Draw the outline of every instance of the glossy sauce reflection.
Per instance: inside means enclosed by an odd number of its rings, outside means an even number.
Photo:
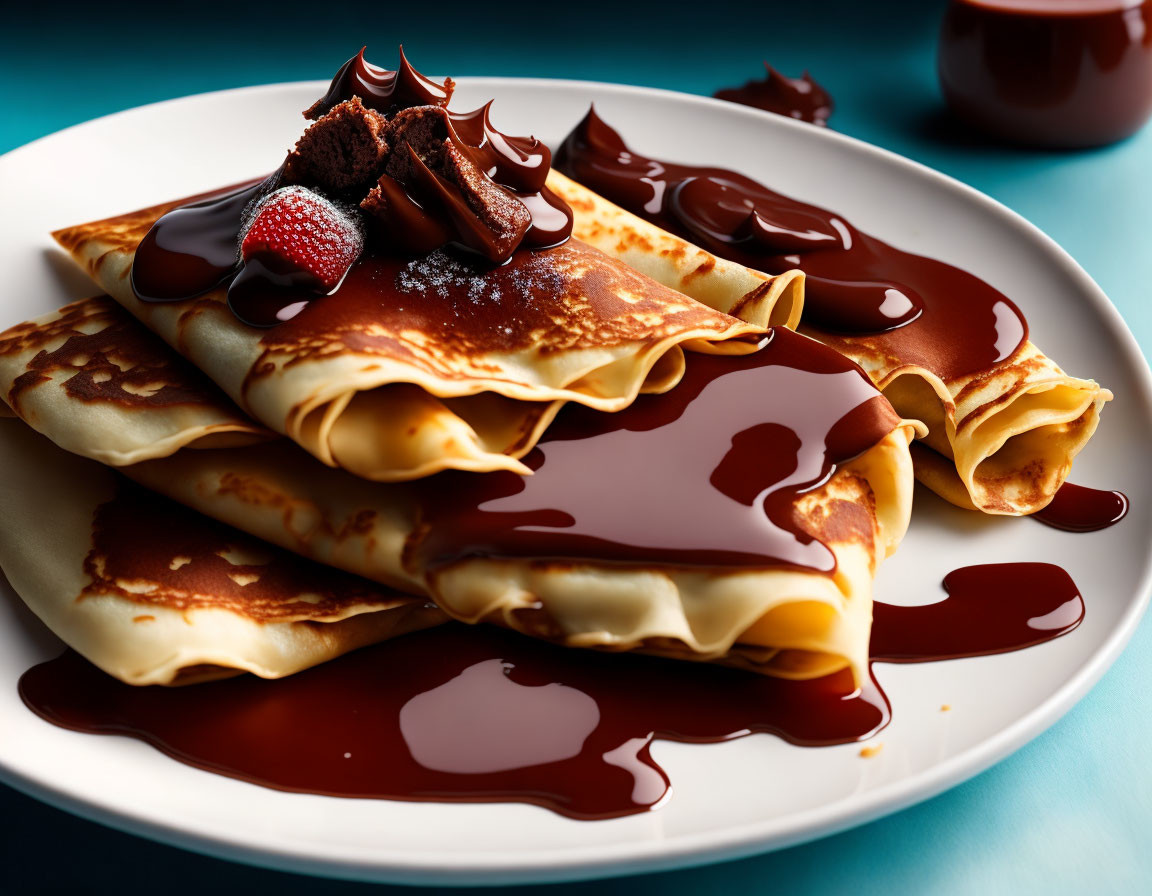
[[[267,682],[250,676],[178,689],[124,686],[71,652],[25,672],[19,690],[27,706],[50,722],[75,730],[133,736],[190,765],[277,789],[337,796],[450,802],[515,801],[538,804],[573,818],[600,819],[646,811],[666,800],[671,784],[648,752],[653,739],[709,744],[762,731],[808,747],[867,740],[890,720],[888,701],[873,680],[856,690],[847,671],[811,681],[793,682],[710,665],[561,648],[491,627],[450,624],[356,652],[285,679]],[[877,661],[918,662],[1018,649],[1066,634],[1078,625],[1084,608],[1076,587],[1061,569],[1045,564],[1003,564],[962,569],[948,575],[949,597],[926,607],[877,606],[872,652]]]
[[[1107,528],[1123,519],[1128,513],[1129,501],[1126,495],[1119,491],[1093,489],[1065,482],[1048,505],[1033,515],[1033,518],[1054,528],[1072,532],[1092,532]]]
[[[825,127],[834,107],[832,96],[805,71],[799,78],[787,77],[765,62],[766,75],[762,80],[752,80],[739,87],[719,89],[713,94],[716,98],[752,107]]]
[[[590,559],[634,564],[652,562],[674,566],[755,567],[788,566],[833,572],[836,558],[797,518],[797,496],[825,482],[840,465],[878,443],[899,424],[899,418],[853,362],[805,337],[777,327],[767,344],[754,353],[738,356],[692,354],[682,381],[668,393],[641,397],[625,410],[610,415],[573,404],[565,408],[525,460],[534,475],[448,473],[416,484],[430,529],[420,548],[426,555],[421,568],[438,569],[462,558],[479,556]],[[854,520],[850,507],[836,508],[840,525]],[[860,522],[871,538],[871,517]]]

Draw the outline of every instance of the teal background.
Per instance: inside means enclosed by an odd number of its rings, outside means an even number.
[[[935,38],[942,2],[809,2],[623,8],[622,4],[593,2],[537,9],[480,3],[455,12],[453,4],[344,4],[320,9],[279,5],[272,13],[217,3],[162,6],[41,4],[5,14],[0,34],[0,153],[94,116],[187,94],[268,82],[326,78],[363,43],[372,59],[390,60],[400,39],[418,68],[438,73],[569,77],[657,86],[701,94],[757,76],[761,58],[794,75],[806,67],[836,98],[835,129],[914,158],[986,192],[1034,222],[1064,246],[1106,290],[1146,349],[1152,344],[1148,283],[1152,282],[1152,128],[1114,147],[1079,153],[1050,153],[995,146],[952,125],[940,105],[934,71]],[[929,894],[1132,893],[1152,891],[1152,621],[1145,621],[1127,651],[1090,695],[1049,731],[989,772],[922,805],[843,834],[766,856],[686,871],[602,882],[523,889],[525,896],[670,893]],[[279,894],[367,892],[368,887],[246,868],[152,844],[73,818],[0,786],[0,892],[181,893],[270,889]]]

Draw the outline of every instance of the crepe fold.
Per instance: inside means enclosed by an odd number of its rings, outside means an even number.
[[[640,395],[672,388],[684,370],[683,348],[738,352],[750,349],[737,339],[758,329],[660,284],[594,248],[574,239],[554,249],[519,253],[503,268],[479,267],[443,251],[415,259],[362,258],[334,293],[313,302],[293,319],[267,330],[248,327],[228,311],[223,287],[181,303],[144,303],[135,298],[129,278],[135,250],[153,223],[177,202],[55,232],[56,240],[111,295],[215,381],[244,410],[271,429],[288,436],[326,464],[381,482],[417,478],[445,469],[527,471],[521,461],[563,403],[576,402],[605,411],[620,410]],[[794,321],[801,301],[801,280],[793,276],[759,281],[759,291],[747,301],[748,322]]]
[[[23,420],[67,450],[116,467],[172,453],[180,449],[244,444],[274,438],[274,434],[245,415],[210,381],[172,351],[106,295],[78,301],[0,334],[0,395]],[[84,407],[84,414],[75,414],[76,407]]]
[[[0,564],[16,592],[55,634],[101,669],[129,684],[186,684],[247,672],[271,679],[287,675],[360,647],[445,621],[446,617],[428,602],[319,565],[205,517],[131,483],[111,469],[61,450],[17,420],[3,418],[0,422],[0,496],[5,515],[0,531]]]
[[[666,495],[657,489],[615,496],[621,518],[642,502],[648,519],[669,519],[686,540],[677,556],[652,557],[625,547],[618,557],[582,551],[526,553],[466,540],[465,513],[481,504],[474,490],[493,483],[510,495],[524,482],[543,490],[571,483],[595,505],[606,488],[595,481],[603,462],[579,446],[567,453],[582,469],[555,468],[565,432],[584,431],[586,421],[564,422],[576,414],[624,429],[642,427],[638,415],[680,395],[705,363],[753,366],[764,351],[730,358],[689,352],[687,380],[667,395],[642,397],[632,408],[610,415],[570,406],[528,460],[536,467],[531,478],[504,471],[481,474],[450,472],[414,482],[371,482],[322,464],[286,439],[222,448],[188,449],[120,468],[126,476],[209,517],[315,561],[411,594],[431,597],[449,616],[468,622],[491,622],[566,645],[651,652],[686,659],[722,662],[786,677],[813,677],[850,666],[859,677],[866,674],[873,574],[903,537],[910,515],[912,476],[908,447],[916,426],[901,419],[858,371],[825,347],[786,331],[776,331],[768,347],[778,344],[825,373],[813,381],[824,393],[804,388],[763,390],[741,387],[726,400],[699,402],[739,421],[746,414],[782,415],[789,408],[837,405],[831,415],[859,414],[849,432],[874,432],[876,438],[783,508],[805,550],[829,552],[823,568],[767,561],[691,560],[693,550],[715,546],[716,536],[691,494],[709,482],[688,481],[697,449],[686,440],[660,437],[660,450],[624,452],[622,481],[641,480],[650,467],[684,472],[661,478]],[[51,438],[55,426],[77,426],[97,445],[119,421],[57,384],[56,413],[38,416],[38,425]],[[157,404],[140,411],[170,421],[151,425],[179,425],[170,408]],[[767,442],[748,444],[739,444],[753,461],[770,447]],[[751,497],[730,505],[755,523]],[[752,439],[779,439],[776,430],[753,430]],[[175,358],[166,378],[189,369]],[[738,446],[721,434],[720,454]],[[159,339],[152,337],[157,353],[168,351]],[[702,427],[686,418],[685,433]]]
[[[1027,339],[1010,357],[983,371],[958,377],[942,377],[921,363],[912,363],[886,340],[865,336],[845,336],[805,326],[802,318],[799,329],[857,362],[903,417],[925,422],[928,435],[912,447],[917,479],[956,505],[993,514],[1026,515],[1045,507],[1068,476],[1073,460],[1095,431],[1104,404],[1112,394],[1093,381],[1070,376]],[[768,276],[732,262],[707,263],[710,254],[623,209],[554,170],[548,180],[549,187],[568,202],[575,214],[574,235],[706,304],[750,320],[755,319],[741,303],[748,278]],[[663,258],[702,258],[692,277],[673,272]]]

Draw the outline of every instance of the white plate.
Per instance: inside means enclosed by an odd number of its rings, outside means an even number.
[[[188,768],[131,739],[82,735],[55,728],[26,711],[16,696],[16,680],[27,667],[58,652],[59,644],[13,599],[0,601],[0,778],[69,811],[136,833],[208,853],[282,869],[380,881],[436,883],[550,881],[675,867],[755,853],[829,834],[925,799],[995,763],[1049,726],[1096,682],[1133,632],[1148,595],[1152,510],[1146,483],[1146,446],[1152,443],[1152,391],[1146,364],[1121,318],[1088,276],[1048,238],[1013,213],[967,187],[909,161],[837,134],[717,101],[645,89],[570,82],[463,78],[458,89],[462,107],[496,96],[495,121],[503,130],[534,134],[554,144],[584,115],[590,101],[642,153],[740,169],[787,193],[830,207],[897,245],[968,267],[1014,298],[1029,317],[1034,340],[1071,372],[1096,378],[1117,393],[1094,440],[1075,465],[1076,482],[1127,489],[1134,503],[1123,524],[1093,535],[1070,535],[1024,520],[988,520],[956,510],[920,491],[909,537],[878,578],[877,593],[889,602],[932,602],[946,571],[968,564],[1018,560],[1061,562],[1081,587],[1087,607],[1085,623],[1068,637],[1017,653],[944,663],[876,667],[895,714],[878,755],[862,759],[858,745],[802,750],[763,734],[720,745],[656,744],[652,753],[674,781],[674,798],[658,811],[608,822],[577,822],[526,805],[449,805],[337,799],[272,791]],[[49,230],[248,178],[272,169],[302,129],[300,111],[322,92],[322,84],[294,84],[216,93],[140,108],[65,130],[0,158],[0,269],[6,278],[0,328],[96,291],[50,243]]]

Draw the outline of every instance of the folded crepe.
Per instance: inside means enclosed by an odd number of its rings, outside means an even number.
[[[576,239],[552,249],[519,252],[503,267],[473,264],[442,250],[413,260],[378,258],[360,264],[334,294],[313,302],[293,319],[265,331],[242,324],[227,308],[223,286],[186,302],[140,302],[133,293],[129,274],[138,244],[161,215],[182,203],[171,203],[62,230],[53,236],[100,286],[207,374],[246,412],[273,430],[287,435],[324,463],[382,482],[416,478],[444,469],[527,471],[521,461],[563,403],[572,401],[610,412],[626,406],[639,394],[664,391],[674,385],[683,372],[683,348],[736,352],[749,350],[739,339],[757,329],[661,285]],[[802,299],[802,277],[790,275],[778,278],[757,278],[742,313],[755,324],[795,323]],[[372,282],[370,301],[350,282]]]
[[[903,536],[910,514],[912,473],[907,447],[916,427],[900,418],[853,364],[813,341],[778,328],[754,352],[734,357],[690,352],[684,380],[668,394],[640,397],[631,407],[611,415],[570,404],[525,460],[534,474],[448,472],[415,482],[373,483],[322,465],[287,440],[176,453],[121,468],[127,476],[200,512],[316,561],[413,593],[431,596],[448,615],[469,622],[492,622],[567,645],[653,652],[681,658],[724,662],[778,675],[809,678],[849,666],[859,677],[866,674],[873,574]],[[49,437],[57,425],[79,425],[98,444],[112,418],[55,384],[59,397],[36,422]],[[171,410],[155,404],[140,413],[169,418]]]
[[[186,684],[247,672],[270,678],[285,676],[359,647],[443,622],[447,618],[428,602],[319,565],[233,529],[131,483],[107,467],[61,450],[17,420],[0,418],[0,495],[5,516],[0,529],[0,565],[16,592],[55,634],[102,670],[130,684]],[[114,417],[97,414],[104,427],[115,427]]]
[[[275,434],[248,418],[208,379],[173,352],[106,295],[78,301],[0,334],[0,394],[25,422],[40,432],[50,432],[53,440],[64,449],[117,467],[182,449],[238,445],[275,438]],[[77,406],[86,409],[82,415],[72,413]]]
[[[1073,460],[1095,431],[1103,404],[1113,396],[1093,381],[1071,377],[1026,338],[1013,354],[983,369],[954,377],[898,337],[845,335],[802,321],[800,330],[830,346],[859,364],[902,416],[927,423],[927,436],[911,448],[918,479],[953,504],[993,514],[1030,514],[1046,506],[1067,477]],[[554,170],[549,175],[548,186],[571,206],[575,215],[573,234],[658,280],[720,310],[752,320],[742,303],[750,278],[767,276],[741,264],[719,258],[622,208]],[[696,273],[687,277],[665,263],[664,258],[693,258]]]

